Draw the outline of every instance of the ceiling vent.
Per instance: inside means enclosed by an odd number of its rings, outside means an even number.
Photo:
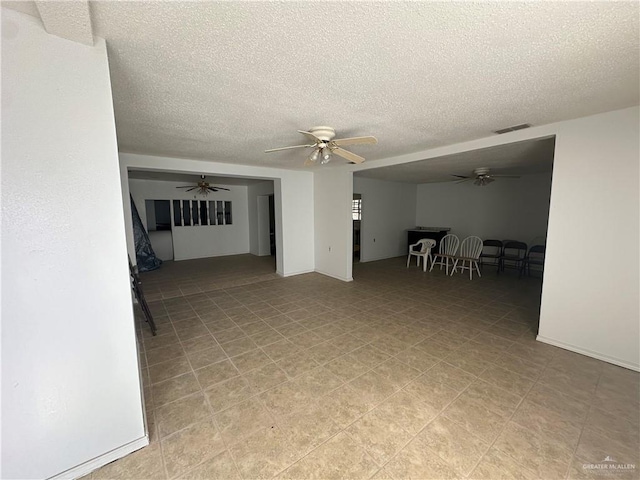
[[[494,133],[498,134],[502,134],[519,130],[529,128],[531,127],[531,124],[528,124],[524,123],[526,124],[521,124],[494,131]]]

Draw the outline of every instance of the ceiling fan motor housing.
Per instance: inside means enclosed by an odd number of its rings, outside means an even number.
[[[326,126],[318,126],[310,129],[309,132],[319,139],[325,141],[323,142],[328,142],[332,140],[335,136],[335,131],[333,128]]]

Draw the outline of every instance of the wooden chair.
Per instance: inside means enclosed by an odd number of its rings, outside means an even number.
[[[478,260],[483,249],[483,240],[476,236],[469,236],[462,241],[458,254],[455,258],[451,275],[455,273],[458,267],[458,263],[462,262],[459,270],[464,271],[465,269],[469,270],[470,281],[472,280],[473,270],[475,269],[480,277],[481,275],[478,264]]]
[[[430,271],[432,271],[435,264],[440,265],[440,269],[441,271],[443,266],[446,266],[446,274],[449,275],[449,262],[453,263],[460,243],[459,238],[453,234],[448,234],[442,238],[439,247],[439,252],[434,255]]]

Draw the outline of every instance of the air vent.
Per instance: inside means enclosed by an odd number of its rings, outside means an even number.
[[[498,130],[497,130],[493,132],[497,134],[502,134],[506,133],[523,129],[529,128],[532,126],[529,124],[519,124],[521,125],[517,125]]]

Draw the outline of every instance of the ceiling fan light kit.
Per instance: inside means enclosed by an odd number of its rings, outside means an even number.
[[[313,165],[319,160],[322,165],[329,163],[333,157],[334,154],[346,159],[353,163],[358,164],[366,161],[363,157],[341,148],[341,146],[363,144],[377,144],[377,140],[374,136],[355,137],[339,139],[334,140],[335,135],[335,131],[332,127],[324,126],[311,127],[310,131],[298,130],[298,132],[304,135],[313,143],[305,145],[299,145],[265,150],[266,153],[298,148],[313,148],[313,150],[304,163],[307,166]]]

